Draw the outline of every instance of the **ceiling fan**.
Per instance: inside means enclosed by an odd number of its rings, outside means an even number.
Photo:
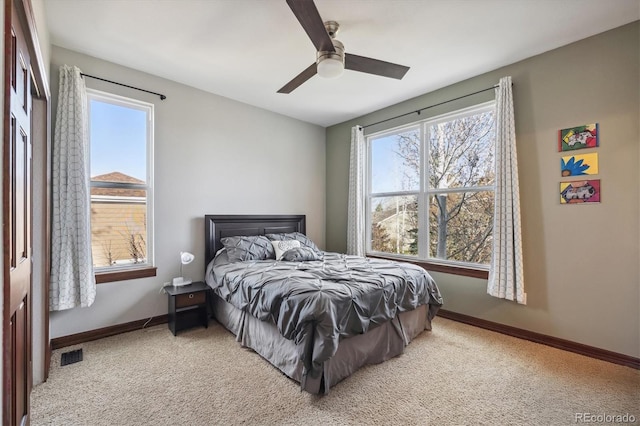
[[[334,21],[323,22],[313,0],[285,0],[313,43],[317,51],[317,60],[280,89],[278,93],[290,93],[316,74],[326,78],[334,78],[340,75],[345,68],[351,70],[398,79],[402,79],[410,67],[352,54],[345,53],[343,44],[334,38],[339,28],[339,24]]]

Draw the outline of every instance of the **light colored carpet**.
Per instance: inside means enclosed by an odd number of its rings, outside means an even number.
[[[233,335],[212,320],[208,329],[193,329],[173,337],[165,325],[150,328],[54,351],[48,382],[34,388],[31,401],[32,425],[212,425],[216,424],[277,425],[428,425],[562,425],[576,424],[576,412],[597,415],[631,415],[640,421],[640,371],[585,357],[436,317],[433,331],[423,333],[407,347],[404,354],[382,364],[365,367],[335,386],[327,396],[316,396],[300,391],[299,385],[285,376],[252,351],[240,347]],[[83,348],[84,361],[60,368],[60,354],[79,347]]]

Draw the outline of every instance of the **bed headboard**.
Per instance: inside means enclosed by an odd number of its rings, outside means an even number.
[[[235,236],[264,235],[270,233],[284,233],[295,232],[306,233],[306,215],[205,215],[205,267],[209,264],[219,249],[223,247],[220,239],[226,237]]]

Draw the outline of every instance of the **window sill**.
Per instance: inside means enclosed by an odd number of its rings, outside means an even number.
[[[389,257],[377,255],[367,254],[367,257],[382,259],[405,262],[417,265],[431,272],[438,272],[483,279],[488,279],[489,270],[484,269],[466,267],[455,265],[445,264],[425,261],[423,260],[414,260],[405,258]]]
[[[110,272],[103,272],[95,273],[96,284],[134,279],[151,277],[155,277],[156,275],[157,268],[152,266],[143,268],[123,270]]]

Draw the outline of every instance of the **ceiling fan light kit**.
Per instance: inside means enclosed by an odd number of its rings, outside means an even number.
[[[317,74],[324,78],[330,79],[339,77],[344,72],[344,46],[340,41],[333,39],[333,43],[335,52],[327,51],[318,51],[316,64]]]
[[[334,38],[339,28],[339,24],[335,21],[329,21],[323,22],[313,1],[307,0],[285,0],[316,48],[316,63],[312,64],[295,77],[278,91],[278,93],[290,93],[316,74],[322,77],[331,79],[339,77],[345,69],[397,79],[402,79],[410,67],[352,54],[346,54],[342,43]]]

